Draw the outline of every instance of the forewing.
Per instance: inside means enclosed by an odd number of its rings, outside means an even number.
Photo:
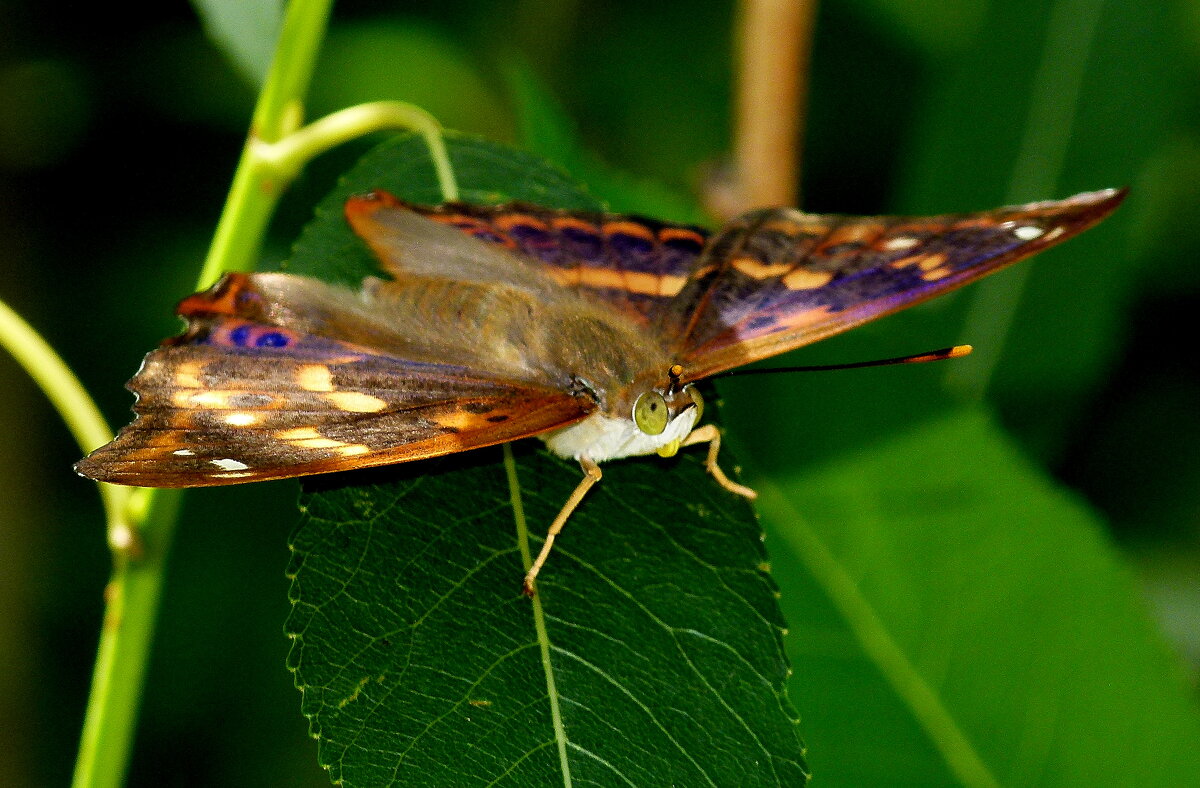
[[[348,343],[223,314],[197,314],[190,317],[188,333],[149,354],[128,387],[136,394],[135,420],[112,441],[78,463],[75,470],[92,479],[135,486],[182,487],[226,484],[346,470],[430,457],[508,441],[571,423],[587,414],[591,402],[554,389],[521,382],[494,380],[468,368],[400,359]]]
[[[493,282],[544,290],[546,280],[612,308],[641,325],[654,325],[688,280],[707,240],[707,232],[695,227],[615,214],[558,211],[529,205],[485,206],[452,203],[434,207],[409,205],[381,192],[349,199],[345,213],[357,233],[372,247],[386,270],[398,277],[411,274]]]
[[[1110,214],[1124,198],[1124,190],[1106,190],[1053,201],[1009,207],[986,212],[921,218],[899,217],[851,217],[812,215],[789,209],[770,209],[747,214],[715,234],[690,281],[661,320],[660,330],[678,332],[674,348],[691,378],[699,378],[802,346],[947,292],[1076,235]]]

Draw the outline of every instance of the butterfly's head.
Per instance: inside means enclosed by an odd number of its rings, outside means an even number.
[[[680,385],[682,369],[679,365],[673,365],[668,374],[668,384],[663,388],[648,388],[642,391],[633,402],[631,417],[637,429],[647,437],[661,436],[662,443],[655,448],[659,456],[670,457],[677,452],[682,442],[702,417],[704,404],[703,397],[693,385]]]
[[[648,377],[620,387],[601,409],[585,419],[542,436],[551,450],[563,457],[585,457],[597,463],[625,457],[656,454],[669,458],[676,453],[700,419],[703,409],[703,397],[691,385],[678,385],[678,381],[657,380]]]

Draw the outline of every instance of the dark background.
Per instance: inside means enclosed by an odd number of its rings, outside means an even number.
[[[1193,666],[1200,655],[1197,531],[1200,524],[1200,356],[1196,353],[1200,228],[1200,11],[1194,3],[1153,2],[1131,9],[1103,6],[1095,30],[1067,12],[1088,48],[1081,84],[1048,102],[1071,118],[1070,144],[1061,167],[1048,162],[1023,181],[1013,173],[1024,133],[1050,121],[1029,115],[1039,67],[1055,74],[1055,52],[1043,51],[1050,2],[913,4],[894,0],[827,0],[820,5],[802,186],[807,210],[856,213],[966,210],[1114,185],[1131,185],[1134,195],[1096,243],[1122,259],[1121,267],[1081,264],[1075,279],[1042,281],[1036,272],[1021,305],[1061,319],[1016,326],[988,397],[1025,451],[1105,515],[1172,641]],[[126,420],[131,397],[122,387],[146,350],[178,328],[170,308],[194,283],[240,150],[256,92],[208,41],[190,6],[182,2],[121,9],[14,1],[0,4],[0,295],[40,331],[76,370],[115,428]],[[504,74],[516,63],[528,64],[575,121],[584,143],[610,164],[687,196],[728,150],[733,7],[726,3],[474,1],[450,4],[347,2],[339,4],[312,95],[310,116],[374,98],[403,98],[427,108],[447,126],[514,141],[518,126]],[[191,494],[177,535],[131,777],[131,784],[325,784],[285,663],[287,537],[296,487],[282,483]],[[11,360],[1,356],[0,461],[0,757],[7,783],[61,785],[69,779],[97,634],[108,559],[95,489],[69,471],[79,453],[43,397]],[[311,208],[364,145],[322,157],[287,196],[272,229],[267,257],[281,260]],[[927,349],[888,338],[881,349],[833,340],[796,363],[815,363]],[[870,399],[839,401],[834,413],[866,412]]]

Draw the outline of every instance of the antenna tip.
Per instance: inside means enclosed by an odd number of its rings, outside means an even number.
[[[971,353],[973,349],[972,345],[966,344],[948,347],[922,354],[896,359],[895,363],[922,363],[945,360],[963,357]]]

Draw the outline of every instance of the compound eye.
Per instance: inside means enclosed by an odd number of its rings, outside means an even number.
[[[700,392],[694,386],[688,385],[684,389],[690,396],[695,407],[696,411],[695,423],[699,424],[702,418],[704,410],[704,400]]]
[[[655,391],[648,391],[641,394],[636,401],[633,408],[633,419],[637,427],[644,433],[650,435],[658,435],[664,431],[669,421],[669,415],[667,405],[663,396]]]

